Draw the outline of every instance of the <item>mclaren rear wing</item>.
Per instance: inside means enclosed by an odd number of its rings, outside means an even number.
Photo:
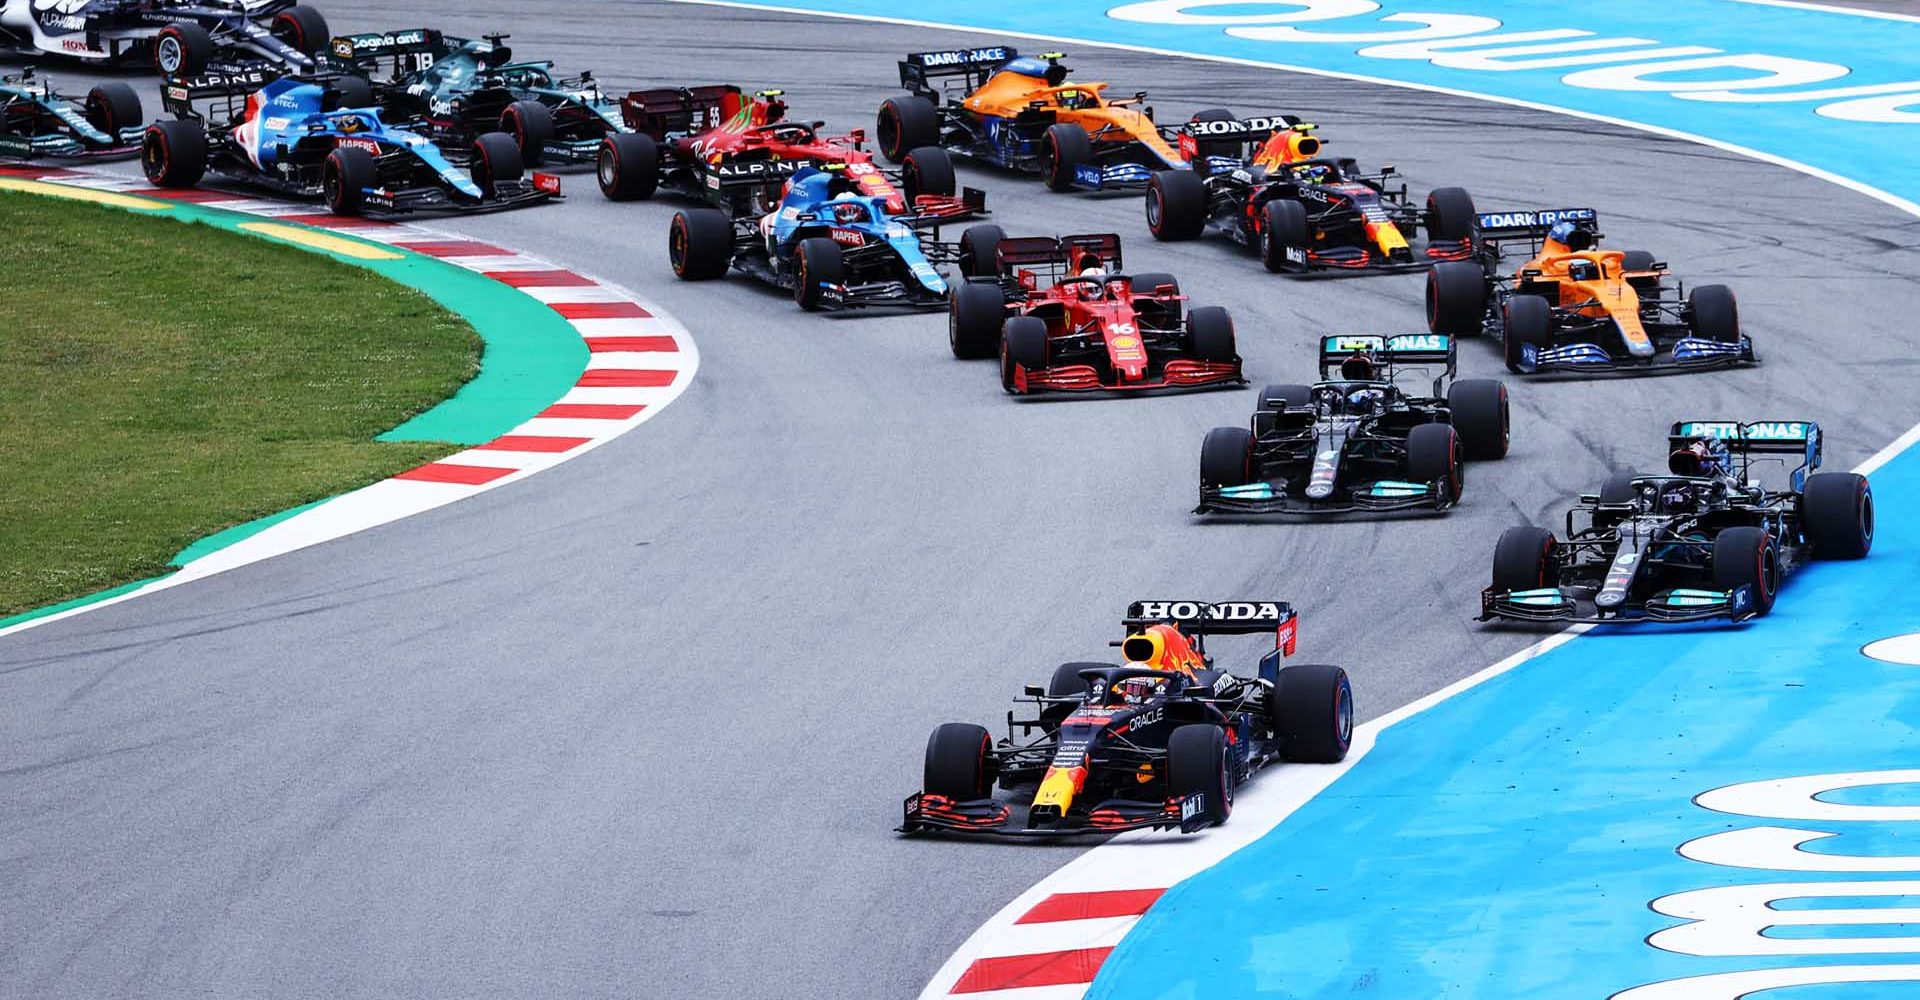
[[[898,62],[900,80],[903,87],[917,94],[932,95],[935,91],[930,81],[940,78],[965,76],[969,90],[978,87],[997,69],[1018,56],[1017,50],[1008,46],[991,46],[977,48],[910,53],[905,59]]]
[[[1480,213],[1476,215],[1476,228],[1479,238],[1488,240],[1517,239],[1542,240],[1557,223],[1569,222],[1598,236],[1597,214],[1593,208],[1562,208],[1504,212]]]

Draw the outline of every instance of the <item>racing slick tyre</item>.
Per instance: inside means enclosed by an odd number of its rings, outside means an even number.
[[[1172,295],[1179,296],[1179,283],[1173,275],[1161,272],[1147,272],[1131,276],[1130,281],[1134,299],[1134,308],[1138,322],[1142,329],[1171,331],[1179,329],[1183,321],[1182,302],[1176,298],[1170,301],[1150,298],[1162,286],[1172,286]]]
[[[327,21],[317,9],[305,6],[294,6],[277,14],[271,23],[270,32],[276,38],[305,55],[312,56],[320,52],[332,38]]]
[[[1458,434],[1466,458],[1475,461],[1497,460],[1506,457],[1510,441],[1510,410],[1507,390],[1501,381],[1487,379],[1469,379],[1454,382],[1449,388],[1447,397],[1451,423]]]
[[[1521,372],[1525,361],[1525,347],[1531,344],[1538,352],[1551,347],[1551,307],[1544,297],[1533,295],[1512,295],[1506,301],[1502,337],[1506,365],[1512,371]]]
[[[1281,743],[1281,754],[1286,760],[1301,763],[1336,763],[1344,759],[1350,746],[1353,722],[1353,712],[1350,682],[1343,667],[1325,664],[1298,664],[1281,669],[1267,702],[1269,720],[1275,736]]]
[[[333,214],[345,216],[358,215],[364,205],[367,189],[377,185],[377,171],[372,153],[362,148],[341,145],[330,151],[324,161],[322,183],[326,203]]]
[[[1769,531],[1755,526],[1737,526],[1722,530],[1714,539],[1711,559],[1715,586],[1730,591],[1742,586],[1751,586],[1754,616],[1765,616],[1773,606],[1779,582],[1778,554]]]
[[[1738,343],[1740,339],[1740,328],[1736,298],[1730,289],[1723,285],[1704,285],[1693,288],[1688,295],[1688,313],[1691,318],[1690,326],[1695,335],[1722,343]]]
[[[805,311],[819,311],[824,307],[826,300],[822,284],[843,284],[845,279],[845,267],[840,245],[828,237],[812,237],[800,241],[794,252],[795,279],[793,292],[796,303]]]
[[[198,120],[155,120],[143,133],[141,156],[143,172],[150,182],[160,188],[191,188],[204,176],[207,160],[207,142],[203,126]]]
[[[1476,215],[1475,206],[1469,193],[1461,187],[1435,188],[1427,198],[1427,227],[1429,241],[1463,241],[1471,238]]]
[[[203,27],[193,22],[179,22],[165,26],[158,32],[153,41],[153,56],[155,69],[163,78],[196,76],[205,70],[214,53],[214,43],[210,33]]]
[[[1048,698],[1081,698],[1091,690],[1086,678],[1080,676],[1079,671],[1086,669],[1104,669],[1114,667],[1116,664],[1095,662],[1067,662],[1057,667],[1046,688]],[[1077,705],[1072,704],[1048,705],[1040,713],[1040,719],[1048,732],[1055,731],[1065,719],[1072,715]]]
[[[1874,529],[1874,504],[1870,486],[1865,476],[1854,473],[1816,473],[1807,479],[1800,498],[1800,511],[1804,534],[1812,544],[1815,558],[1839,560],[1859,559],[1867,555],[1872,545]]]
[[[709,208],[693,208],[676,213],[669,226],[669,248],[670,265],[678,278],[691,281],[716,279],[725,275],[732,262],[734,237],[731,220],[723,210]]]
[[[543,163],[546,143],[554,138],[555,131],[551,111],[547,106],[537,101],[522,100],[511,103],[502,113],[499,124],[500,131],[513,137],[520,150],[523,162],[530,167]]]
[[[1190,240],[1202,235],[1208,216],[1208,193],[1202,177],[1190,170],[1164,170],[1155,172],[1150,178],[1145,198],[1145,216],[1150,231],[1157,240],[1166,241]]]
[[[375,98],[371,83],[363,77],[348,74],[337,77],[329,81],[323,94],[323,109],[330,110],[368,108],[375,106]]]
[[[967,723],[944,723],[937,727],[929,739],[924,763],[923,788],[926,793],[961,801],[977,800],[989,797],[995,775],[991,766],[991,737],[984,727]]]
[[[1042,141],[1044,167],[1043,175],[1047,188],[1057,192],[1073,191],[1078,167],[1092,165],[1094,158],[1092,142],[1084,127],[1074,123],[1056,123],[1048,127]]]
[[[922,147],[936,145],[940,137],[940,119],[938,109],[926,98],[915,95],[906,95],[885,100],[876,117],[875,136],[880,151],[891,163],[901,163],[909,151]]]
[[[108,82],[93,87],[87,94],[84,105],[85,118],[94,128],[116,138],[120,129],[138,126],[145,122],[142,105],[137,93],[127,84],[120,82]]]
[[[1266,203],[1262,210],[1263,229],[1260,247],[1262,261],[1267,270],[1277,273],[1287,269],[1290,264],[1300,270],[1306,269],[1308,249],[1312,240],[1306,208],[1299,202],[1283,198],[1276,198]]]
[[[1199,815],[1210,825],[1224,824],[1231,814],[1235,781],[1230,764],[1225,734],[1221,727],[1209,724],[1188,724],[1174,729],[1168,738],[1166,762],[1169,798],[1183,800],[1194,794],[1201,795]]]
[[[998,284],[963,282],[955,285],[949,307],[949,336],[951,352],[958,359],[979,359],[993,357],[997,349],[1001,328],[1006,318],[1005,295]]]
[[[1003,388],[1010,393],[1018,392],[1015,378],[1016,366],[1031,372],[1047,369],[1049,361],[1049,342],[1045,320],[1029,316],[1018,316],[1007,319],[1002,329],[1000,349]]]
[[[1261,391],[1257,410],[1262,411],[1287,409],[1303,409],[1310,405],[1311,397],[1311,388],[1303,384],[1272,384],[1264,387]]]
[[[1202,306],[1191,309],[1186,318],[1186,340],[1190,351],[1197,360],[1218,363],[1230,363],[1238,360],[1234,327],[1230,314],[1222,306]]]
[[[1492,568],[1492,587],[1497,591],[1520,591],[1544,588],[1557,584],[1557,578],[1554,572],[1557,541],[1549,530],[1532,526],[1515,526],[1504,530],[1496,545]]]
[[[1463,485],[1461,441],[1453,426],[1446,424],[1431,423],[1414,426],[1410,431],[1407,440],[1407,475],[1411,481],[1439,483],[1447,493],[1447,501],[1456,502],[1461,498]]]
[[[940,147],[928,145],[913,149],[904,159],[901,170],[904,194],[910,208],[919,195],[953,196],[958,188],[954,168],[949,152]]]
[[[659,151],[655,140],[647,134],[613,132],[603,139],[596,158],[596,173],[599,187],[608,199],[616,201],[643,200],[651,197],[656,191],[659,178]]]
[[[1487,310],[1487,285],[1484,273],[1479,265],[1466,261],[1449,261],[1436,264],[1427,277],[1425,299],[1428,325],[1431,332],[1464,337],[1478,336],[1482,331]]]
[[[501,184],[520,180],[525,172],[518,144],[512,136],[498,131],[479,135],[474,142],[469,169],[473,180],[484,198],[490,199],[498,196]]]
[[[1253,442],[1251,431],[1244,427],[1217,427],[1208,431],[1203,441],[1200,459],[1200,477],[1202,486],[1222,487],[1244,485],[1251,480],[1251,461]]]
[[[1612,472],[1604,482],[1598,495],[1600,503],[1604,505],[1622,505],[1631,503],[1635,496],[1633,481],[1639,475],[1635,471],[1628,470]]]
[[[997,251],[999,243],[1006,237],[1002,227],[990,224],[971,226],[961,233],[959,263],[962,277],[996,278],[999,272]]]

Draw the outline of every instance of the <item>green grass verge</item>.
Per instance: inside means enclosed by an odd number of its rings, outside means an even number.
[[[373,437],[446,398],[478,371],[482,343],[469,325],[422,295],[369,272],[314,253],[201,225],[19,194],[0,194],[0,476],[0,617],[165,572],[172,557],[195,540],[243,522],[354,489],[457,450],[450,443],[377,443]]]

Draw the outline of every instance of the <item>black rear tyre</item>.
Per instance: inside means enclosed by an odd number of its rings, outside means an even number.
[[[1156,239],[1164,241],[1188,240],[1198,237],[1204,230],[1208,215],[1208,196],[1204,182],[1199,175],[1189,170],[1156,171],[1150,179],[1145,198],[1145,213],[1149,230]]]
[[[1203,441],[1200,460],[1200,477],[1202,486],[1220,487],[1244,485],[1252,480],[1251,466],[1253,438],[1249,429],[1242,427],[1217,427],[1208,431]]]
[[[1510,409],[1507,391],[1503,383],[1497,380],[1469,379],[1455,382],[1448,388],[1448,402],[1451,423],[1458,433],[1466,458],[1476,461],[1499,460],[1508,454],[1510,439]]]
[[[1480,265],[1465,261],[1439,262],[1428,274],[1425,298],[1428,325],[1432,332],[1463,337],[1477,336],[1482,332],[1487,311],[1487,282]]]
[[[803,310],[818,311],[826,306],[826,291],[821,285],[845,283],[845,269],[842,251],[839,244],[827,237],[814,237],[801,240],[794,252],[795,283],[793,288],[795,301]]]
[[[604,195],[614,201],[643,200],[651,197],[657,189],[659,177],[659,153],[657,144],[652,137],[643,133],[615,133],[605,136],[598,151],[596,169],[598,184]]]
[[[1343,668],[1325,664],[1298,664],[1281,669],[1276,684],[1268,696],[1269,717],[1275,735],[1281,742],[1281,752],[1285,760],[1302,763],[1336,763],[1344,759],[1350,747],[1353,722],[1353,709],[1350,682]]]
[[[148,180],[156,186],[164,188],[191,188],[204,176],[207,160],[207,143],[205,133],[200,123],[193,120],[160,120],[149,125],[142,136],[142,168]]]
[[[1549,530],[1531,526],[1516,526],[1505,530],[1497,541],[1492,568],[1492,587],[1497,591],[1523,591],[1558,586],[1558,577],[1555,559],[1557,541]]]
[[[1078,674],[1081,669],[1111,668],[1115,664],[1095,662],[1067,662],[1057,667],[1046,688],[1049,698],[1083,698],[1090,690],[1090,683]],[[1055,729],[1079,707],[1075,703],[1044,707],[1040,714],[1041,721],[1047,724],[1048,731]]]
[[[308,56],[318,54],[332,38],[327,21],[317,9],[305,6],[295,6],[276,15],[271,24],[270,31],[272,35],[291,47]]]
[[[1197,360],[1216,363],[1230,363],[1238,360],[1234,326],[1230,315],[1223,306],[1202,306],[1191,309],[1186,317],[1187,339],[1190,350]]]
[[[1722,530],[1714,539],[1712,554],[1712,566],[1715,583],[1721,589],[1731,591],[1742,586],[1750,586],[1755,616],[1765,616],[1773,606],[1779,582],[1778,554],[1770,534],[1763,528],[1752,526],[1737,526]]]
[[[1074,123],[1056,123],[1048,127],[1042,141],[1044,163],[1043,176],[1048,188],[1057,192],[1074,191],[1077,168],[1092,164],[1094,158],[1091,138],[1082,126]]]
[[[993,357],[997,349],[1002,326],[1006,319],[1005,296],[998,284],[965,282],[955,285],[949,307],[949,336],[951,352],[958,359],[976,359]]]
[[[1291,267],[1303,270],[1307,264],[1305,257],[1311,246],[1311,234],[1306,207],[1298,201],[1277,198],[1266,203],[1263,209],[1264,230],[1262,234],[1261,251],[1263,265],[1271,272],[1279,272]],[[1295,259],[1289,259],[1289,250]]]
[[[1599,493],[1600,503],[1607,505],[1621,505],[1630,503],[1634,500],[1636,492],[1632,482],[1639,474],[1630,470],[1613,471],[1604,482]]]
[[[1847,560],[1863,558],[1869,553],[1873,541],[1875,512],[1871,488],[1866,477],[1855,473],[1816,473],[1806,480],[1800,503],[1804,532],[1812,544],[1815,557],[1820,559]]]
[[[1003,387],[1007,392],[1016,392],[1015,367],[1019,366],[1032,373],[1048,368],[1050,346],[1046,324],[1039,318],[1028,316],[1016,316],[1006,320],[1002,330],[1000,353],[1001,358]]]
[[[997,251],[999,243],[1006,237],[1004,231],[1000,226],[989,224],[970,226],[962,233],[960,241],[960,269],[963,277],[996,277],[999,273]]]
[[[976,800],[990,797],[994,776],[990,761],[992,739],[984,727],[967,723],[945,723],[936,728],[928,740],[923,773],[923,788],[926,793],[960,801]]]
[[[1227,822],[1232,810],[1235,778],[1230,766],[1224,733],[1220,727],[1208,724],[1179,725],[1168,737],[1166,762],[1169,798],[1182,799],[1197,794],[1201,797],[1199,814],[1210,826]]]
[[[323,191],[330,211],[337,215],[350,216],[359,214],[364,206],[366,191],[377,183],[377,172],[372,154],[361,147],[340,146],[329,152],[323,166]]]
[[[140,126],[144,121],[143,107],[137,93],[127,84],[115,81],[101,84],[91,88],[85,100],[84,112],[89,124],[116,140],[121,129]]]
[[[551,110],[539,101],[514,101],[501,113],[500,130],[513,137],[521,153],[523,164],[536,167],[544,161],[546,143],[553,139],[555,132]]]
[[[1258,409],[1263,411],[1281,409],[1281,404],[1290,409],[1303,409],[1311,404],[1311,388],[1303,384],[1274,384],[1263,387],[1259,397]]]
[[[883,103],[876,118],[875,135],[877,145],[883,156],[893,163],[901,163],[909,151],[919,147],[937,145],[940,135],[939,112],[931,102],[917,95],[905,95],[889,99]]]
[[[921,195],[953,196],[958,188],[952,159],[945,149],[935,146],[921,146],[910,151],[902,164],[902,174],[904,193],[910,204]]]
[[[691,281],[716,279],[725,275],[731,263],[734,246],[733,227],[727,214],[721,210],[709,208],[695,208],[676,213],[669,226],[669,249],[670,263],[678,279]]]

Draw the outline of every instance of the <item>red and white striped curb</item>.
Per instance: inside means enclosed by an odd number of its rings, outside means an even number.
[[[588,360],[575,386],[534,417],[493,440],[315,506],[182,567],[177,572],[130,593],[0,630],[3,635],[410,516],[525,478],[587,452],[639,426],[677,398],[692,381],[700,361],[693,339],[676,319],[629,290],[516,251],[410,223],[398,224],[319,213],[315,207],[205,190],[155,190],[142,179],[94,171],[8,168],[3,175],[159,200],[187,201],[201,206],[313,226],[441,259],[505,284],[551,308],[571,325],[588,347]]]

